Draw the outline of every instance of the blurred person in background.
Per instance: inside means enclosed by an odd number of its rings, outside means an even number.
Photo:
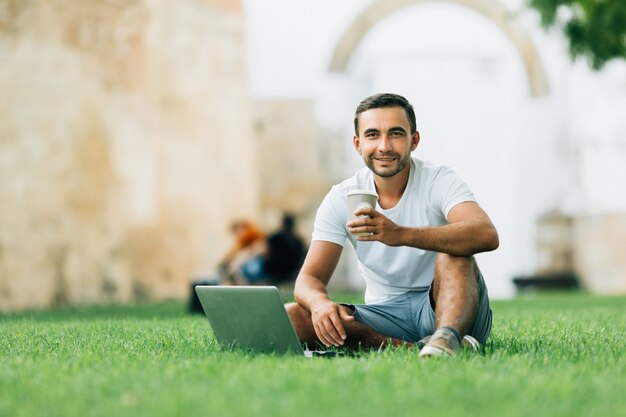
[[[267,250],[267,245],[265,236],[257,227],[247,220],[239,220],[232,223],[231,227],[231,231],[234,236],[235,240],[234,244],[221,261],[218,266],[220,281],[221,284],[239,285],[245,285],[262,280],[263,259]]]
[[[195,290],[196,285],[246,285],[250,283],[245,276],[245,269],[253,272],[262,265],[262,258],[266,250],[266,242],[264,234],[252,223],[246,220],[236,220],[229,226],[234,238],[234,242],[231,247],[218,265],[217,276],[196,279],[191,281],[190,295],[188,304],[188,308],[191,313],[202,313],[203,310]]]
[[[296,281],[294,293],[296,302],[285,307],[301,341],[313,349],[320,343],[326,346],[379,347],[389,345],[421,345],[420,356],[454,356],[465,346],[475,349],[489,337],[492,317],[485,283],[473,255],[480,252],[495,250],[500,245],[497,231],[467,186],[451,169],[410,157],[420,141],[413,107],[404,97],[393,94],[379,94],[362,100],[355,112],[353,146],[366,164],[355,175],[332,188],[318,209],[310,248]],[[329,298],[327,285],[338,262],[346,240],[350,241],[356,253],[360,272],[366,283],[365,304],[353,305],[336,303]],[[355,189],[366,190],[378,194],[377,206],[357,209],[354,213],[359,219],[348,222],[347,193]]]
[[[302,264],[306,251],[306,247],[303,241],[295,232],[295,217],[289,213],[285,213],[282,218],[281,227],[266,238],[261,232],[249,223],[237,224],[233,227],[234,232],[237,237],[237,244],[226,256],[220,265],[220,269],[228,282],[238,285],[278,285],[294,281],[299,268]]]
[[[267,239],[267,250],[265,255],[264,272],[269,283],[277,285],[282,283],[291,282],[295,280],[297,272],[302,265],[307,248],[302,238],[295,233],[295,217],[289,213],[285,213],[282,219],[281,228],[270,235]]]

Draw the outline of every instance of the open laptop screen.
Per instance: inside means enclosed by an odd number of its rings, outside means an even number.
[[[305,354],[289,319],[277,288],[272,286],[196,286],[195,289],[218,343],[223,346],[248,349],[255,352],[284,354],[288,353],[299,354]]]

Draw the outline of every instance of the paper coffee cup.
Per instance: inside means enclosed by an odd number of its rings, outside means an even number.
[[[353,213],[359,209],[366,207],[371,208],[376,208],[376,203],[378,199],[378,195],[374,192],[369,190],[358,189],[347,192],[348,217],[348,221],[356,220],[358,217]],[[361,233],[354,233],[355,236],[365,236],[370,234],[366,232]],[[362,217],[369,217],[366,215],[362,215]]]

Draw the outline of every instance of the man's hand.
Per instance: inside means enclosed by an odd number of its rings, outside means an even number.
[[[382,214],[371,208],[361,208],[353,213],[357,216],[366,215],[370,217],[357,219],[352,221],[347,224],[350,233],[369,233],[369,235],[355,237],[359,241],[378,241],[389,246],[399,246],[403,245],[402,236],[403,227],[399,226]]]
[[[343,325],[342,321],[353,321],[354,317],[347,312],[345,308],[326,298],[317,302],[311,306],[311,316],[313,325],[317,336],[324,345],[328,346],[332,345],[338,347],[343,345],[347,336],[345,329]]]

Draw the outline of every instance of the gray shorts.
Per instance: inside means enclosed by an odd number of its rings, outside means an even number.
[[[344,304],[355,309],[354,314],[355,319],[380,334],[409,342],[416,342],[425,337],[433,334],[436,329],[436,317],[430,301],[430,289],[420,291],[411,291],[407,293],[393,298],[383,304],[360,304],[356,305]],[[479,306],[476,320],[470,335],[477,339],[481,344],[485,343],[491,332],[492,317],[487,290],[482,276],[479,272]]]

